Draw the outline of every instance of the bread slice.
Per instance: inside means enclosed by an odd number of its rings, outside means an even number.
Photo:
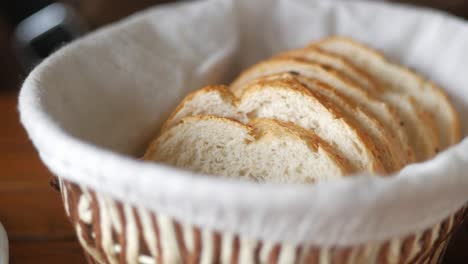
[[[379,92],[379,87],[374,80],[367,75],[367,74],[348,62],[340,56],[337,56],[333,54],[326,52],[314,47],[306,47],[304,48],[296,49],[284,52],[275,57],[282,58],[295,58],[305,60],[310,62],[319,64],[323,67],[328,67],[340,73],[344,77],[370,92]]]
[[[382,92],[382,98],[396,106],[399,110],[403,121],[402,125],[407,131],[410,143],[415,151],[416,159],[418,161],[423,161],[433,157],[437,152],[439,148],[439,138],[437,132],[437,128],[431,115],[424,111],[416,102],[412,96],[393,92]]]
[[[342,56],[349,61],[369,74],[386,89],[403,93],[412,96],[423,109],[433,115],[436,121],[441,148],[445,148],[460,141],[460,127],[458,114],[447,96],[441,88],[405,67],[393,63],[387,60],[383,55],[368,47],[351,39],[342,37],[330,37],[312,45],[325,51]]]
[[[354,122],[347,119],[340,109],[331,104],[321,95],[306,88],[291,75],[273,80],[260,80],[250,85],[241,96],[238,101],[225,87],[207,87],[188,96],[165,123],[164,128],[170,127],[186,116],[201,115],[213,115],[231,118],[246,123],[255,118],[272,118],[286,122],[291,122],[315,133],[330,145],[334,147],[339,154],[348,160],[353,172],[364,171],[375,173],[387,173],[378,156],[380,155],[375,145],[365,131],[360,130]]]
[[[382,163],[378,157],[380,154],[367,133],[359,128],[357,124],[351,120],[337,107],[320,94],[310,90],[292,77],[273,80],[260,80],[247,88],[241,98],[238,107],[241,111],[246,113],[249,117],[260,117],[273,118],[284,121],[291,122],[304,128],[313,131],[324,140],[334,147],[339,154],[349,160],[355,171],[365,171],[375,173],[385,173]]]
[[[379,159],[389,173],[393,172],[400,168],[394,168],[395,161],[401,156],[401,149],[398,148],[398,144],[393,137],[391,137],[387,129],[370,113],[364,109],[360,108],[354,101],[349,99],[338,91],[327,85],[312,79],[300,75],[296,75],[293,77],[310,90],[321,95],[325,98],[341,111],[344,115],[356,125],[360,131],[364,131],[369,136],[377,150]],[[281,73],[262,77],[262,80],[273,80],[287,76],[291,76],[291,73]]]
[[[409,145],[407,135],[400,125],[401,121],[395,109],[361,88],[347,81],[338,73],[332,70],[324,68],[317,64],[298,59],[278,58],[258,63],[254,65],[244,72],[231,84],[230,89],[237,95],[242,94],[248,83],[260,77],[273,74],[288,72],[294,74],[299,74],[322,82],[330,86],[339,91],[348,98],[354,101],[361,107],[372,114],[388,129],[402,153],[395,159],[394,169],[398,170],[405,165],[415,160],[413,151]]]
[[[319,63],[320,65],[330,67],[353,81],[357,84],[366,89],[373,92],[379,98],[388,103],[396,109],[403,122],[401,124],[407,135],[411,146],[415,154],[416,161],[422,161],[432,157],[437,149],[439,148],[438,143],[439,139],[434,137],[437,133],[433,131],[434,125],[429,115],[420,109],[421,107],[409,96],[399,93],[388,91],[382,91],[373,79],[363,71],[359,70],[340,56],[321,51],[312,46],[307,48],[297,49],[283,53],[280,57],[289,57],[303,59],[313,62]],[[428,131],[425,133],[421,132]]]
[[[340,178],[350,173],[345,161],[340,158],[328,144],[311,132],[292,125],[269,119],[256,119],[246,125],[230,119],[212,116],[196,116],[185,118],[164,132],[151,144],[144,157],[145,160],[156,161],[202,173],[233,178],[242,178],[262,182],[285,183],[311,183],[317,181],[325,181]]]
[[[248,116],[237,107],[239,99],[235,96],[223,85],[210,85],[212,86],[207,86],[189,93],[176,108],[162,126],[161,131],[164,131],[178,123],[184,118],[189,116],[206,115],[211,115],[233,119],[243,123],[248,123],[250,120]]]

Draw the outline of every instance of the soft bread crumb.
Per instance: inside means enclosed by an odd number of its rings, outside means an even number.
[[[246,125],[230,119],[211,116],[184,117],[178,124],[170,128],[160,135],[151,145],[144,157],[145,160],[158,161],[197,172],[235,178],[240,177],[251,180],[262,182],[293,183],[308,183],[339,178],[350,173],[350,169],[341,159],[332,153],[330,146],[313,134],[291,125],[268,119],[257,119]]]

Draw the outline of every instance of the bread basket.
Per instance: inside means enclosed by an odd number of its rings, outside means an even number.
[[[211,0],[190,3],[167,5],[148,10],[91,34],[59,50],[34,69],[23,84],[19,104],[22,121],[42,160],[58,178],[65,210],[90,263],[438,263],[452,234],[467,215],[468,180],[464,172],[468,169],[468,141],[464,140],[430,161],[409,166],[393,177],[375,177],[363,175],[311,186],[266,184],[215,178],[140,160],[146,145],[178,101],[188,92],[209,83],[227,83],[239,70],[262,58],[285,49],[297,47],[330,34],[348,35],[382,50],[392,58],[418,70],[446,88],[462,118],[462,125],[467,123],[464,113],[468,110],[467,67],[468,27],[461,21],[433,11],[359,1],[246,1]],[[387,28],[389,18],[394,25]]]

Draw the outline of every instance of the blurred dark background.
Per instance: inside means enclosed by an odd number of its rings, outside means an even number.
[[[43,7],[55,2],[62,3],[72,10],[84,24],[82,33],[91,31],[102,26],[129,15],[139,10],[158,4],[169,2],[175,2],[168,0],[62,0],[58,1],[44,0],[0,0],[0,90],[5,89],[17,89],[21,80],[24,79],[27,69],[22,68],[20,55],[24,55],[24,51],[17,51],[17,43],[15,43],[15,31],[21,20],[41,9]],[[70,40],[69,36],[62,39],[57,39],[59,45],[61,40]],[[45,41],[54,42],[53,36],[45,36],[52,39]],[[57,43],[50,43],[50,47]],[[64,37],[59,35],[58,38]],[[48,47],[41,47],[43,49]]]
[[[18,35],[18,28],[24,19],[53,2],[48,0],[0,0],[0,119],[1,123],[0,136],[0,218],[8,233],[10,242],[11,263],[85,263],[72,228],[65,217],[58,193],[54,192],[47,184],[51,176],[38,157],[19,122],[16,106],[19,87],[29,69],[42,58],[75,37],[122,18],[147,7],[173,1],[167,0],[63,0],[56,2],[66,6],[68,21],[64,24],[49,29],[34,38]],[[468,20],[468,0],[387,0],[390,1],[436,8],[453,14]],[[468,226],[466,222],[451,242],[444,263],[449,264],[468,263]],[[51,13],[46,18],[52,17],[53,10]]]
[[[0,0],[0,89],[17,89],[21,80],[24,78],[28,68],[24,69],[21,65],[21,55],[24,55],[24,51],[17,51],[17,43],[14,45],[14,32],[18,22],[26,15],[33,13],[42,6],[55,1],[49,0]],[[129,15],[137,11],[153,5],[169,2],[175,2],[170,0],[60,0],[55,2],[63,3],[70,7],[85,24],[85,33]],[[464,18],[468,18],[468,0],[387,0],[390,2],[398,2],[435,8],[446,11]],[[52,46],[45,43],[46,48]],[[65,40],[69,40],[71,38],[66,36]],[[60,42],[61,39],[54,40]],[[56,49],[53,46],[51,50]]]

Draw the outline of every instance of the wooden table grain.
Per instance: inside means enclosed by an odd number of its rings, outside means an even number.
[[[18,94],[16,90],[0,90],[0,220],[7,231],[10,243],[10,264],[27,264],[56,263],[79,264],[85,263],[82,251],[75,237],[74,232],[64,212],[59,193],[53,190],[48,184],[51,174],[40,161],[24,130],[20,124],[17,108],[17,98]]]

